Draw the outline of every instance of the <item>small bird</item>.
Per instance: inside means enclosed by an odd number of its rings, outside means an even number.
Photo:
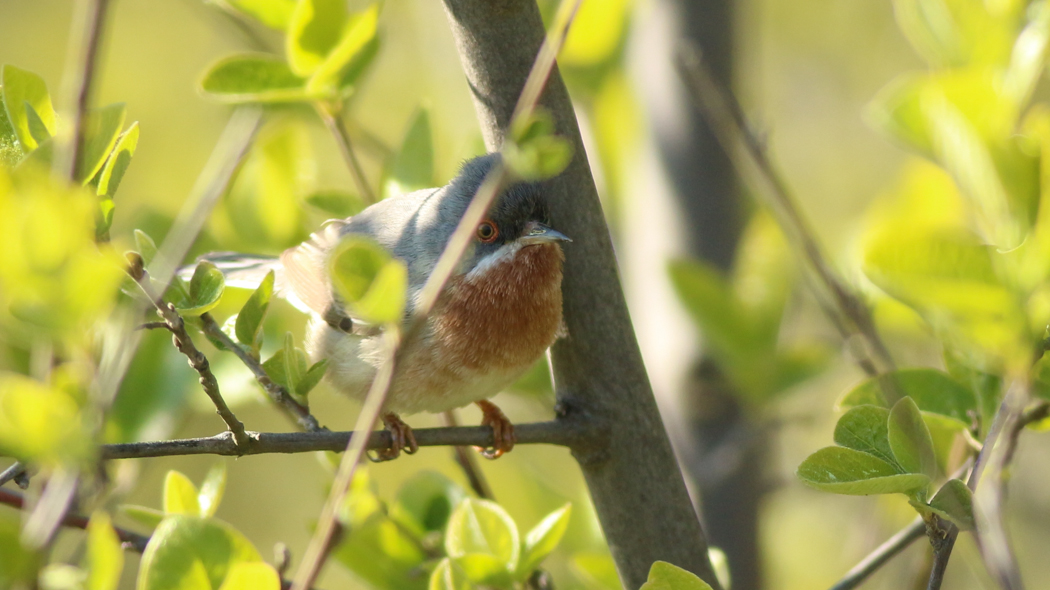
[[[516,380],[564,333],[561,289],[563,253],[560,243],[572,240],[551,227],[542,184],[521,182],[510,186],[497,197],[486,219],[477,226],[472,243],[420,333],[397,368],[382,412],[383,423],[392,434],[393,446],[378,453],[380,460],[396,458],[402,450],[413,454],[418,448],[412,430],[398,415],[422,412],[440,412],[474,403],[483,411],[483,424],[493,428],[494,446],[482,454],[493,459],[514,448],[513,426],[498,407],[486,400]],[[204,255],[226,273],[228,285],[253,287],[271,269],[276,272],[275,292],[310,314],[305,347],[313,362],[328,359],[326,378],[337,390],[363,401],[383,357],[381,328],[363,323],[343,307],[327,274],[328,258],[342,237],[354,235],[369,237],[405,263],[408,270],[407,316],[411,314],[422,288],[472,198],[499,155],[489,154],[466,162],[459,173],[448,185],[387,198],[346,219],[328,221],[304,243],[283,252],[278,259],[226,253]]]

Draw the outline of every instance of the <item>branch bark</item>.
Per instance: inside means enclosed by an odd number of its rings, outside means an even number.
[[[653,561],[664,560],[693,572],[717,589],[719,585],[708,558],[706,540],[691,503],[656,406],[626,308],[611,243],[569,95],[556,69],[551,75],[539,104],[552,113],[557,131],[575,145],[575,156],[564,173],[548,182],[554,224],[576,241],[567,250],[563,285],[565,318],[570,336],[554,346],[552,354],[561,420],[581,420],[593,425],[596,433],[570,445],[585,477],[621,579],[627,588],[637,588],[645,581]],[[534,0],[445,0],[445,6],[489,150],[499,149],[517,101],[546,31]]]

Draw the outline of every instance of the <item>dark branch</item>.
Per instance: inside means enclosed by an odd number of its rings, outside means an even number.
[[[840,580],[829,590],[850,590],[857,587],[876,571],[913,542],[923,537],[925,532],[925,524],[921,518],[917,518],[914,522],[891,537],[856,565]]]
[[[121,542],[130,548],[140,553],[144,551],[150,538],[119,527],[114,526],[114,530]],[[25,508],[25,499],[20,493],[0,488],[0,504],[10,506],[21,510]],[[86,529],[89,521],[88,517],[75,513],[67,513],[61,522],[63,526]]]
[[[74,35],[70,48],[70,68],[66,80],[71,96],[71,115],[70,119],[73,132],[66,149],[61,150],[55,160],[55,171],[71,181],[76,181],[77,167],[83,147],[86,115],[94,83],[99,48],[109,0],[87,0],[78,3],[77,17],[74,21],[73,27],[80,33]]]
[[[494,495],[484,475],[480,469],[476,454],[471,453],[465,446],[455,446],[453,450],[454,458],[464,473],[472,489],[478,497],[487,499],[494,500]],[[444,420],[447,427],[459,427],[454,409],[443,413]]]

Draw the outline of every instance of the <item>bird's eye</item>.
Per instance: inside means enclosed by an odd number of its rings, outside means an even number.
[[[480,241],[484,243],[492,243],[498,236],[498,230],[495,224],[490,221],[484,221],[478,227],[477,232],[477,236]]]

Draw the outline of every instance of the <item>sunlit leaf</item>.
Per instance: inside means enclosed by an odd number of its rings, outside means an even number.
[[[262,343],[261,326],[273,294],[275,278],[275,272],[271,269],[263,279],[259,286],[252,294],[239,311],[235,323],[235,334],[238,341],[258,351]]]
[[[45,126],[48,135],[54,135],[57,125],[57,119],[46,84],[40,76],[8,64],[3,66],[0,72],[0,85],[2,89],[7,117],[24,150],[28,152],[37,148],[38,142],[30,132],[27,108],[31,109]]]
[[[286,62],[276,57],[265,54],[241,54],[224,57],[210,66],[201,80],[200,85],[202,92],[210,98],[223,102],[235,104],[246,103],[275,103],[308,101],[312,98],[305,90],[306,80],[293,73]]]
[[[224,0],[231,6],[247,15],[251,16],[268,27],[279,30],[286,30],[296,4],[296,0]]]
[[[226,485],[226,464],[220,461],[214,464],[203,481],[198,496],[198,502],[200,509],[200,515],[204,517],[210,517],[214,515],[216,511],[224,493]]]
[[[633,3],[629,0],[584,0],[578,9],[560,52],[558,59],[560,64],[574,66],[592,66],[600,63],[609,58],[620,44],[624,34],[629,9]]]
[[[925,489],[931,480],[924,474],[902,474],[892,465],[868,453],[841,447],[826,447],[810,455],[798,468],[797,475],[805,484],[820,490],[835,493],[853,495],[864,495],[898,493],[910,494]]]
[[[20,375],[0,372],[0,454],[29,461],[35,464],[52,465],[87,461],[93,453],[88,431],[77,400],[67,392],[59,388],[44,384]]]
[[[973,530],[975,527],[973,509],[973,494],[963,481],[956,479],[950,479],[940,489],[929,503],[929,508],[940,516],[949,520],[955,524],[962,530]]]
[[[917,52],[934,66],[961,66],[975,64],[1001,64],[1008,59],[1012,43],[1025,5],[1019,2],[988,3],[965,0],[894,0],[894,6],[898,24]]]
[[[921,411],[945,417],[955,422],[959,428],[968,428],[977,411],[977,403],[973,391],[964,386],[950,376],[936,369],[915,368],[897,370],[881,378],[891,380],[900,394],[911,397]],[[888,408],[879,378],[870,378],[850,390],[839,403],[843,408],[868,404]]]
[[[421,537],[429,533],[443,530],[454,509],[467,495],[461,487],[440,473],[434,471],[424,470],[416,473],[399,488],[396,498],[389,511],[391,518]]]
[[[231,565],[219,590],[281,590],[281,580],[276,570],[271,565],[261,562],[239,562]]]
[[[417,111],[411,122],[398,151],[394,157],[385,186],[385,191],[388,196],[402,194],[433,186],[433,143],[428,109],[423,108]]]
[[[518,564],[517,573],[518,579],[525,579],[557,546],[567,529],[571,512],[571,505],[568,504],[549,514],[526,535],[520,563]]]
[[[342,74],[364,53],[376,37],[379,6],[376,2],[360,13],[350,16],[345,25],[338,41],[327,54],[322,62],[311,75],[306,87],[310,92],[320,94],[329,94],[345,83]]]
[[[639,590],[711,590],[711,586],[694,574],[667,562],[661,561],[655,561],[651,567],[647,581],[641,586]]]
[[[132,519],[151,530],[156,528],[164,518],[165,514],[163,511],[143,506],[135,505],[120,505],[119,512]]]
[[[88,572],[85,590],[115,590],[120,579],[124,558],[120,542],[112,526],[108,515],[102,512],[95,512],[88,523],[86,550],[84,565]]]
[[[861,405],[851,409],[838,420],[834,434],[834,440],[837,444],[847,448],[868,453],[896,467],[897,462],[889,445],[887,423],[889,416],[889,410],[881,407],[866,405]]]
[[[216,520],[186,515],[177,515],[166,518],[158,527],[151,537],[140,563],[136,590],[195,590],[221,588],[231,568],[240,563],[256,563],[262,561],[258,552],[244,536],[229,525]]]
[[[482,553],[472,553],[461,556],[451,558],[453,565],[461,571],[471,583],[482,587],[511,588],[514,584],[514,579],[506,564],[494,555]]]
[[[76,176],[77,180],[84,184],[89,183],[102,168],[117,142],[126,117],[126,104],[118,103],[105,106],[95,111],[90,112],[86,118],[84,128],[83,144],[80,159],[77,165]]]
[[[348,17],[346,3],[342,0],[299,0],[293,12],[287,28],[286,43],[286,54],[292,71],[301,76],[310,76],[324,63],[329,54],[341,39],[344,27]]]
[[[514,571],[517,565],[520,551],[519,537],[516,525],[503,508],[493,502],[468,498],[462,501],[453,513],[448,522],[445,539],[445,548],[448,555],[453,558],[475,553],[492,555],[500,559],[506,566],[509,571]]]
[[[329,266],[335,289],[347,303],[354,315],[369,323],[380,324],[400,321],[406,305],[407,269],[403,262],[393,258],[377,244],[363,237],[349,236],[342,240],[330,258]]]
[[[889,445],[898,464],[910,473],[921,473],[932,479],[937,475],[936,455],[930,433],[915,402],[910,397],[903,397],[890,410],[887,433]]]
[[[198,490],[188,477],[178,471],[169,470],[165,479],[163,497],[163,505],[165,514],[170,515],[180,514],[198,516],[201,512],[198,496]]]
[[[312,365],[305,371],[296,387],[295,393],[301,398],[305,398],[320,382],[326,373],[329,363],[328,359],[322,359]]]
[[[136,150],[139,136],[139,123],[134,121],[128,129],[121,134],[108,157],[99,177],[97,195],[113,198]]]
[[[448,558],[444,558],[437,566],[432,573],[429,581],[428,590],[472,590],[473,587],[466,575],[461,569]]]
[[[218,305],[225,288],[225,281],[222,272],[218,270],[214,264],[208,261],[200,261],[197,266],[191,279],[189,291],[187,300],[174,302],[178,311],[185,316],[198,316],[209,311]]]

